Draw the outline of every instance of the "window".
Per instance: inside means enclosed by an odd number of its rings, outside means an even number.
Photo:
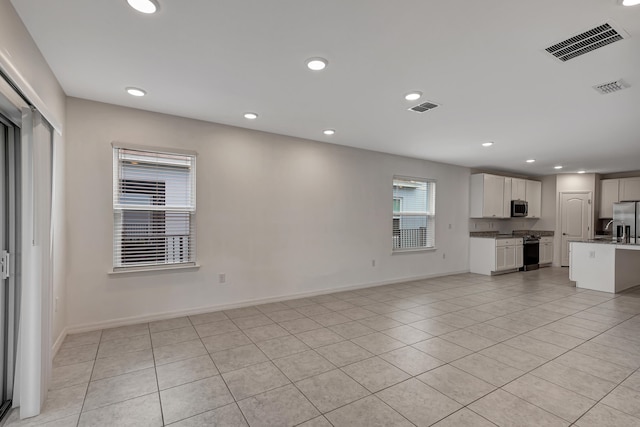
[[[396,251],[431,248],[435,247],[435,181],[414,178],[394,177],[393,182],[393,250]]]
[[[114,145],[113,201],[114,217],[114,270],[145,267],[180,265],[195,265],[195,153],[174,153],[143,148],[130,148]]]

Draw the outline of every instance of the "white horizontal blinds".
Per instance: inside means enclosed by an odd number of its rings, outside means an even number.
[[[176,154],[114,147],[114,186],[113,190],[114,220],[114,268],[140,267],[177,264],[195,263],[195,212],[196,208],[195,187],[195,155]]]
[[[429,248],[435,247],[435,181],[403,178],[395,177],[393,181],[393,250]]]

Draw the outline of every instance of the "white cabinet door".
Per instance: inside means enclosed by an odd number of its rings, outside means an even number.
[[[514,267],[519,268],[523,267],[523,246],[521,245],[517,245],[519,246],[515,246],[515,255],[516,263]]]
[[[504,177],[485,174],[484,185],[484,217],[503,217]]]
[[[511,218],[511,205],[512,183],[512,178],[505,177],[504,180],[503,203],[503,218]]]
[[[475,174],[471,175],[470,198],[470,218],[504,218],[504,177],[487,174]]]
[[[526,200],[526,180],[518,178],[512,178],[512,200]]]
[[[496,248],[496,260],[495,271],[511,270],[517,268],[517,252],[516,250],[517,246],[501,246]]]
[[[619,189],[620,179],[608,179],[600,181],[600,195],[599,218],[613,218],[613,203],[619,202]]]
[[[540,218],[541,214],[541,182],[537,181],[526,180],[526,199],[525,199],[528,203],[528,213],[527,217],[532,218]]]
[[[540,258],[539,263],[541,264],[545,264],[552,263],[553,259],[553,244],[551,243],[545,243],[540,245]]]
[[[509,247],[505,246],[502,247],[496,247],[495,268],[494,272],[495,271],[501,271],[507,269],[507,252]]]
[[[517,263],[516,258],[516,250],[517,246],[508,246],[504,248],[506,249],[505,254],[506,259],[505,262],[505,268],[508,269],[512,269],[516,268]]]
[[[620,179],[620,201],[633,201],[640,200],[640,177],[635,177],[633,178],[624,178]]]

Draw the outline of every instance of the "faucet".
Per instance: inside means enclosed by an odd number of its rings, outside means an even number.
[[[626,239],[626,229],[624,221],[617,220],[615,219],[610,220],[605,227],[605,230],[608,230],[611,225],[616,222],[619,222],[622,227],[623,233],[621,237],[620,235],[620,239],[623,243]],[[612,233],[612,240],[616,241],[617,242],[618,241],[618,237]]]

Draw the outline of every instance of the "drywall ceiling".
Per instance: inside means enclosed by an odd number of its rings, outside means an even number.
[[[640,6],[622,7],[617,0],[484,0],[480,1],[390,0],[159,0],[160,12],[148,16],[132,10],[125,0],[96,1],[76,0],[11,0],[68,95],[98,101],[298,137],[482,169],[493,169],[529,175],[554,174],[553,165],[562,164],[566,173],[579,170],[607,173],[640,169]],[[631,37],[563,63],[543,52],[546,47],[606,22],[613,22]],[[622,78],[632,87],[609,95],[600,95],[592,86]],[[329,65],[323,72],[312,72],[305,68],[306,59],[318,56],[328,59]],[[422,115],[407,109],[427,99],[441,106]],[[149,95],[137,99],[124,93],[127,86],[143,87]],[[425,94],[419,102],[407,102],[403,95],[417,89]],[[250,122],[242,117],[248,111],[259,113],[259,119]],[[330,127],[337,132],[329,138],[321,132]],[[496,143],[488,149],[480,145],[489,140]]]

